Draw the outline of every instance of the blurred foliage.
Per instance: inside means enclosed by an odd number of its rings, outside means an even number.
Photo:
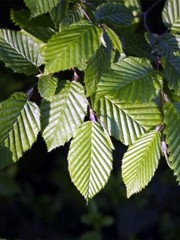
[[[37,140],[30,152],[29,150],[18,163],[2,170],[0,174],[0,239],[23,239],[28,240],[37,239],[86,240],[152,240],[156,239],[161,240],[177,240],[180,234],[180,208],[179,203],[180,195],[180,191],[170,170],[167,166],[164,159],[161,160],[159,168],[155,176],[147,189],[141,193],[129,199],[126,198],[125,187],[123,184],[119,171],[121,164],[120,160],[126,148],[118,142],[114,141],[116,149],[114,153],[114,169],[110,179],[104,190],[89,202],[88,206],[71,182],[69,174],[67,170],[67,155],[68,144],[47,154],[46,147],[41,137]],[[16,91],[27,91],[33,85],[34,79],[28,78],[20,74],[15,74],[1,63],[0,66],[0,100],[2,101]],[[21,0],[9,0],[4,1],[0,0],[0,17],[1,27],[13,28],[9,21],[9,15],[10,8],[20,8],[24,5]],[[158,14],[158,8],[152,17],[152,28],[157,29],[157,25],[154,20]],[[143,7],[148,8],[154,1],[143,0]],[[160,20],[159,31],[161,32],[163,27]],[[0,157],[3,162],[3,156]],[[4,14],[3,9],[5,5]]]

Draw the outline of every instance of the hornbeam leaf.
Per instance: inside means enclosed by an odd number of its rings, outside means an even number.
[[[145,134],[131,145],[128,149],[126,153],[124,155],[122,162],[122,177],[127,189],[127,197],[129,198],[131,195],[140,191],[147,186],[150,181],[152,178],[158,166],[159,161],[161,154],[161,148],[160,133],[157,131],[152,131]]]
[[[55,8],[54,7],[50,13],[51,17],[53,20],[56,27],[57,28],[59,28],[60,22],[62,21],[66,14],[68,9],[69,3],[69,1],[65,0],[60,0],[57,6]]]
[[[84,93],[84,88],[80,83],[74,82],[65,81],[61,81],[58,90],[56,94],[50,98],[49,97],[49,101],[43,101],[41,106],[42,114],[42,119],[43,137],[47,145],[49,151],[50,151],[59,146],[63,145],[72,138],[75,133],[76,129],[82,124],[87,111],[87,102]]]
[[[30,13],[28,10],[24,10],[25,9],[21,10],[17,10],[19,11],[11,10],[11,19],[15,25],[19,26],[19,27],[32,35],[43,42],[46,42],[54,35],[53,24],[52,20],[48,17],[44,15],[38,17],[33,19],[29,19],[30,17]]]
[[[95,12],[95,16],[98,23],[105,23],[105,24],[119,27],[123,27],[131,25],[131,22],[132,24],[134,18],[133,17],[132,12],[125,6],[120,3],[104,3],[97,8]]]
[[[132,102],[138,101],[141,102],[147,102],[151,100],[155,97],[156,91],[155,93],[155,88],[153,82],[157,77],[157,75],[154,71],[148,60],[131,57],[129,58],[121,59],[116,63],[112,65],[110,70],[109,70],[103,74],[98,85],[97,91],[99,95],[110,95],[118,97],[121,101]]]
[[[180,137],[179,133],[180,131],[180,115],[177,111],[175,107],[169,102],[167,102],[164,107],[164,122],[166,125],[164,132],[165,132],[166,136],[166,141],[168,146],[169,156],[169,160],[172,170],[173,168],[174,173],[176,176],[179,183],[180,185],[180,145],[179,147]]]
[[[169,88],[173,90],[175,94],[180,95],[180,56],[175,56],[170,59],[167,59],[165,66],[164,74],[164,78],[169,81],[168,82]]]
[[[160,124],[162,120],[160,112],[156,105],[152,102],[147,103],[143,104],[128,104],[125,102],[121,102],[117,99],[109,96],[104,96],[99,100],[99,104],[96,104],[94,107],[99,118],[103,125],[107,128],[110,135],[121,141],[126,145],[129,145],[136,141],[136,139],[149,130],[155,127]]]
[[[161,53],[161,55],[165,56],[168,60],[169,57],[169,59],[173,57],[174,53],[175,52],[179,52],[180,46],[180,35],[175,35],[174,33],[174,35],[170,33],[166,33],[159,37],[159,49]]]
[[[91,58],[85,70],[85,83],[87,92],[87,96],[89,96],[96,92],[97,88],[97,85],[104,71],[105,73],[106,69],[110,68],[112,60],[112,51],[111,46],[109,43],[109,41],[107,41],[107,47],[104,47],[102,44],[100,47],[97,51],[95,55]]]
[[[112,151],[111,147],[103,130],[99,124],[94,122],[89,121],[83,124],[77,131],[75,136],[71,143],[68,158],[70,176],[72,181],[80,192],[87,200],[91,198],[96,194],[104,187],[107,182],[111,172],[112,168]]]
[[[27,100],[27,95],[23,93],[15,93],[8,99],[0,104],[0,146],[4,146],[7,148],[9,148],[12,153],[12,157],[14,162],[18,160],[22,156],[24,152],[31,148],[32,144],[36,141],[38,134],[40,130],[40,112],[38,106],[32,102]]]
[[[59,2],[59,0],[24,0],[24,1],[26,5],[31,11],[31,17],[35,17],[39,15],[43,14],[47,12],[50,12]]]
[[[46,76],[42,76],[39,78],[38,85],[38,89],[40,94],[43,98],[48,100],[50,97],[54,95],[57,87],[58,79],[54,77]]]
[[[169,28],[170,28],[171,31],[175,32],[180,33],[180,1],[178,0],[167,0],[165,4],[165,6],[162,15],[164,24]]]
[[[82,24],[74,24],[67,28],[63,30],[59,33],[53,36],[48,43],[45,49],[45,56],[46,72],[52,73],[72,68],[72,67],[76,67],[80,66],[94,55],[96,51],[100,45],[100,40],[101,30],[95,26],[90,24],[84,23]]]
[[[22,34],[22,33],[10,30],[0,30],[0,57],[4,62],[6,66],[11,68],[16,72],[20,73],[24,73],[28,75],[34,74],[38,72],[38,67],[43,64],[42,63],[43,59],[41,53],[40,54],[41,44],[37,43],[34,39],[29,36]]]
[[[122,53],[122,46],[119,36],[110,28],[109,28],[106,30],[108,35],[112,42],[113,47],[117,50],[120,52],[118,53]]]

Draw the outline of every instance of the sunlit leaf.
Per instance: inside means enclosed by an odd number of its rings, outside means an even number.
[[[36,141],[38,134],[40,130],[40,112],[38,106],[32,102],[27,100],[26,94],[22,93],[15,93],[7,100],[1,103],[0,104],[0,146],[4,146],[10,149],[12,153],[12,157],[13,161],[17,161],[22,156],[24,152],[31,148],[32,144]]]
[[[159,161],[161,154],[161,148],[160,133],[157,131],[152,131],[145,134],[134,142],[133,145],[129,146],[128,150],[127,151],[124,155],[122,162],[122,177],[127,189],[127,197],[130,197],[131,195],[140,191],[147,186],[150,181],[152,178],[158,166]]]
[[[85,98],[83,86],[79,83],[66,81],[61,81],[58,89],[55,95],[50,98],[49,97],[49,101],[43,101],[41,106],[42,116],[42,125],[43,131],[42,135],[47,145],[48,151],[50,151],[64,144],[72,138],[75,133],[76,129],[82,124],[87,110],[87,102]]]
[[[76,187],[87,200],[91,198],[96,194],[104,187],[107,182],[111,172],[112,168],[112,151],[111,147],[103,130],[98,123],[92,122],[89,121],[83,124],[78,130],[75,135],[73,140],[72,140],[68,156],[69,170],[71,178]]]
[[[57,85],[58,81],[58,79],[54,77],[48,76],[42,76],[39,78],[38,85],[38,89],[40,94],[43,98],[48,100],[51,96],[53,96],[56,90]]]

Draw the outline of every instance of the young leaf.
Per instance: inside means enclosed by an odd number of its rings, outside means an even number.
[[[180,185],[180,145],[179,147],[180,137],[179,133],[180,131],[180,115],[172,104],[173,103],[167,102],[164,107],[164,122],[166,125],[164,132],[165,132],[166,136],[166,141],[168,146],[169,156],[169,160],[172,170],[173,168],[174,173],[176,176],[179,183]]]
[[[58,4],[59,0],[24,0],[24,1],[27,6],[31,11],[31,17],[35,17],[39,15],[41,15],[45,13],[49,12]]]
[[[113,3],[105,3],[101,5],[96,9],[95,14],[96,19],[98,23],[104,23],[111,26],[118,27],[123,27],[131,25],[131,24],[133,21],[133,17],[132,13],[128,8],[123,5],[119,3],[111,2]]]
[[[58,81],[58,79],[54,77],[46,76],[42,76],[39,78],[38,85],[38,90],[40,94],[43,98],[48,100],[51,96],[53,96],[56,90],[57,85]]]
[[[28,75],[34,74],[38,72],[38,68],[42,63],[43,59],[41,53],[40,54],[41,45],[32,38],[19,32],[14,31],[10,30],[0,30],[0,57],[4,62],[6,66],[11,68],[16,72],[20,73],[24,73]]]
[[[40,130],[40,112],[38,106],[32,102],[27,100],[26,94],[22,93],[15,93],[7,100],[1,103],[0,104],[0,146],[4,146],[10,149],[12,153],[12,158],[14,162],[18,160],[22,156],[24,152],[31,148],[32,144],[36,141],[38,134]]]
[[[79,83],[66,81],[61,81],[58,90],[56,94],[49,99],[49,101],[43,101],[41,106],[42,116],[42,125],[43,131],[42,135],[47,145],[48,151],[50,151],[57,147],[63,145],[72,138],[75,133],[76,129],[82,124],[87,111],[87,102],[85,98],[83,86]]]
[[[133,143],[133,145],[129,146],[128,150],[124,155],[122,162],[122,177],[127,189],[127,197],[129,198],[131,195],[140,191],[147,186],[150,181],[152,178],[158,166],[159,161],[161,154],[161,148],[160,133],[157,131],[152,131],[143,135],[143,136]]]
[[[162,15],[164,24],[172,31],[178,33],[180,33],[180,1],[178,0],[166,0],[165,6]]]
[[[57,72],[61,70],[69,69],[73,67],[78,67],[89,59],[93,56],[100,45],[100,38],[101,30],[93,25],[87,23],[85,24],[74,24],[52,37],[48,43],[45,49],[45,56],[46,72],[51,73]]]
[[[144,104],[128,104],[124,102],[120,102],[119,99],[107,96],[105,96],[100,99],[99,104],[96,104],[95,107],[96,112],[100,119],[100,122],[102,122],[103,126],[107,127],[108,131],[112,136],[121,141],[126,145],[129,145],[136,141],[142,134],[161,123],[161,115],[156,105],[152,102]]]
[[[71,144],[68,156],[69,170],[72,181],[80,192],[87,200],[91,198],[96,194],[104,187],[107,182],[111,172],[112,168],[112,151],[111,147],[103,130],[98,123],[92,122],[89,121],[83,124],[77,131],[75,136],[71,143]]]
[[[112,65],[110,70],[103,74],[98,85],[97,91],[99,95],[110,95],[118,97],[121,101],[132,102],[138,101],[139,102],[147,102],[154,98],[156,93],[155,92],[155,88],[153,84],[153,80],[157,77],[155,73],[148,60],[138,58],[128,57],[130,58],[121,59],[116,63]]]
[[[54,34],[54,31],[52,30],[53,26],[53,24],[52,20],[48,17],[44,15],[38,17],[34,19],[29,19],[30,17],[30,12],[26,10],[22,10],[14,11],[16,10],[11,10],[11,19],[15,25],[18,25],[19,27],[32,35],[43,42],[47,42]]]

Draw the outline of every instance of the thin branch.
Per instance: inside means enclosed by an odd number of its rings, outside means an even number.
[[[142,14],[143,18],[144,26],[147,31],[150,32],[150,30],[147,23],[147,16],[152,10],[153,9],[161,2],[164,0],[160,0],[156,2],[148,9]]]

